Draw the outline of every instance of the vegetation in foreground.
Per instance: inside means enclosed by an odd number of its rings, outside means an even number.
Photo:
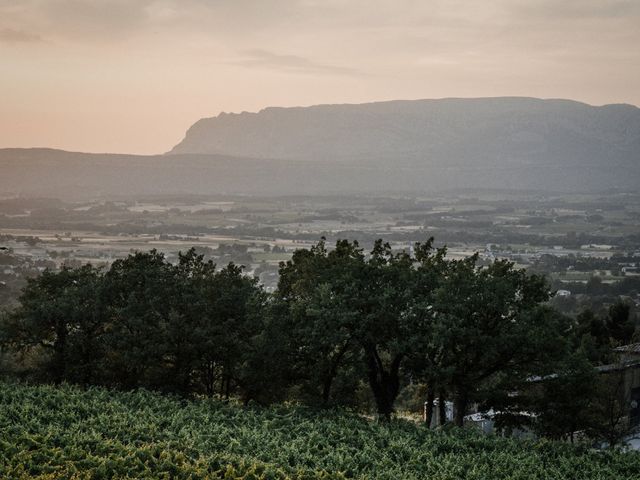
[[[98,479],[102,478],[155,479],[213,479],[217,478],[250,479],[329,479],[352,478],[401,479],[609,479],[637,479],[640,474],[640,454],[635,452],[597,451],[558,442],[534,442],[482,436],[468,431],[436,432],[406,421],[378,423],[339,410],[319,411],[301,407],[244,408],[212,399],[190,401],[141,390],[127,393],[98,388],[83,389],[67,386],[27,386],[0,382],[0,477],[10,479]]]
[[[605,320],[588,311],[573,320],[545,304],[552,294],[543,277],[529,274],[506,260],[478,266],[478,254],[459,260],[446,258],[446,248],[433,249],[433,239],[417,244],[409,251],[395,251],[380,239],[368,255],[356,241],[341,240],[330,250],[323,239],[310,249],[297,250],[290,261],[281,263],[278,289],[271,295],[233,263],[221,269],[191,249],[173,265],[159,252],[135,253],[103,270],[90,265],[56,272],[46,271],[26,284],[18,307],[0,319],[0,373],[33,381],[103,386],[125,390],[144,388],[182,395],[215,395],[267,404],[284,402],[349,407],[390,419],[401,399],[410,400],[410,410],[419,410],[426,399],[425,424],[445,422],[446,414],[434,408],[453,402],[453,423],[460,427],[475,404],[482,411],[495,410],[497,429],[527,428],[549,438],[574,440],[576,435],[612,445],[620,444],[637,423],[623,370],[601,376],[594,366],[613,363],[612,347],[630,342],[638,329],[627,304],[612,305]]]

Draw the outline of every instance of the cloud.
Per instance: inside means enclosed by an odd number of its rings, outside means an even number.
[[[564,0],[560,2],[556,0],[533,0],[535,1],[519,2],[514,5],[512,11],[522,16],[527,17],[572,20],[597,19],[632,18],[640,15],[640,3],[636,0]]]
[[[295,55],[275,53],[264,49],[249,49],[241,52],[242,58],[229,63],[250,68],[263,68],[286,71],[296,73],[313,74],[358,75],[362,74],[358,70],[348,67],[330,64],[316,62],[308,58]]]
[[[22,30],[18,30],[10,28],[0,28],[0,42],[7,43],[36,43],[44,40],[38,35],[28,32]]]
[[[148,0],[95,0],[91,1],[77,0],[50,0],[39,5],[39,11],[47,22],[60,33],[75,37],[94,38],[103,37],[108,39],[113,37],[133,34],[144,31],[148,17],[147,9],[152,2]]]

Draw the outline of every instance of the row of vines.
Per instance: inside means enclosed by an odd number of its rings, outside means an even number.
[[[433,432],[407,421],[395,420],[387,424],[376,423],[347,412],[314,410],[298,407],[245,408],[211,399],[189,401],[144,391],[120,392],[96,388],[85,390],[73,387],[30,386],[0,383],[0,478],[9,479],[319,479],[364,478],[387,479],[523,479],[606,479],[640,479],[640,454],[634,452],[598,451],[562,443],[523,441],[484,436],[471,432]]]

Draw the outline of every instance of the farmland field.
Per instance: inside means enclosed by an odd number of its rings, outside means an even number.
[[[156,479],[209,479],[220,478],[261,479],[367,478],[386,479],[608,479],[636,479],[640,477],[640,453],[612,451],[602,452],[561,443],[524,441],[482,436],[473,432],[433,432],[407,421],[396,420],[388,424],[379,424],[347,412],[314,410],[288,406],[243,408],[211,399],[186,400],[143,391],[125,393],[95,388],[84,390],[74,387],[28,386],[0,383],[0,479],[96,479],[101,478]]]

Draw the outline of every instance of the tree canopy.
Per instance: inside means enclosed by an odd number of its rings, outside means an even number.
[[[390,419],[402,389],[412,384],[426,385],[427,420],[429,424],[438,397],[442,422],[445,399],[454,402],[454,424],[461,426],[472,405],[501,412],[500,425],[513,425],[532,420],[521,416],[524,409],[538,414],[537,431],[557,437],[582,426],[614,441],[620,429],[617,404],[601,404],[588,415],[571,398],[580,394],[587,406],[597,397],[615,397],[621,382],[595,382],[594,364],[608,362],[612,347],[631,340],[635,324],[625,303],[611,306],[605,318],[588,311],[571,320],[546,304],[553,294],[543,277],[528,273],[507,261],[480,262],[478,254],[460,259],[447,258],[447,248],[435,248],[432,238],[406,249],[396,249],[379,239],[368,252],[357,241],[341,240],[329,248],[324,238],[310,248],[297,250],[289,261],[280,263],[278,289],[270,295],[240,266],[231,263],[221,269],[191,248],[172,264],[158,251],[134,253],[103,270],[90,265],[45,272],[29,281],[16,308],[0,324],[0,339],[4,348],[14,352],[23,369],[36,380],[107,386],[126,389],[144,387],[183,395],[202,394],[266,403],[285,399],[323,406],[345,405],[359,408],[371,401],[380,419]],[[531,378],[555,378],[540,388],[531,388]]]

